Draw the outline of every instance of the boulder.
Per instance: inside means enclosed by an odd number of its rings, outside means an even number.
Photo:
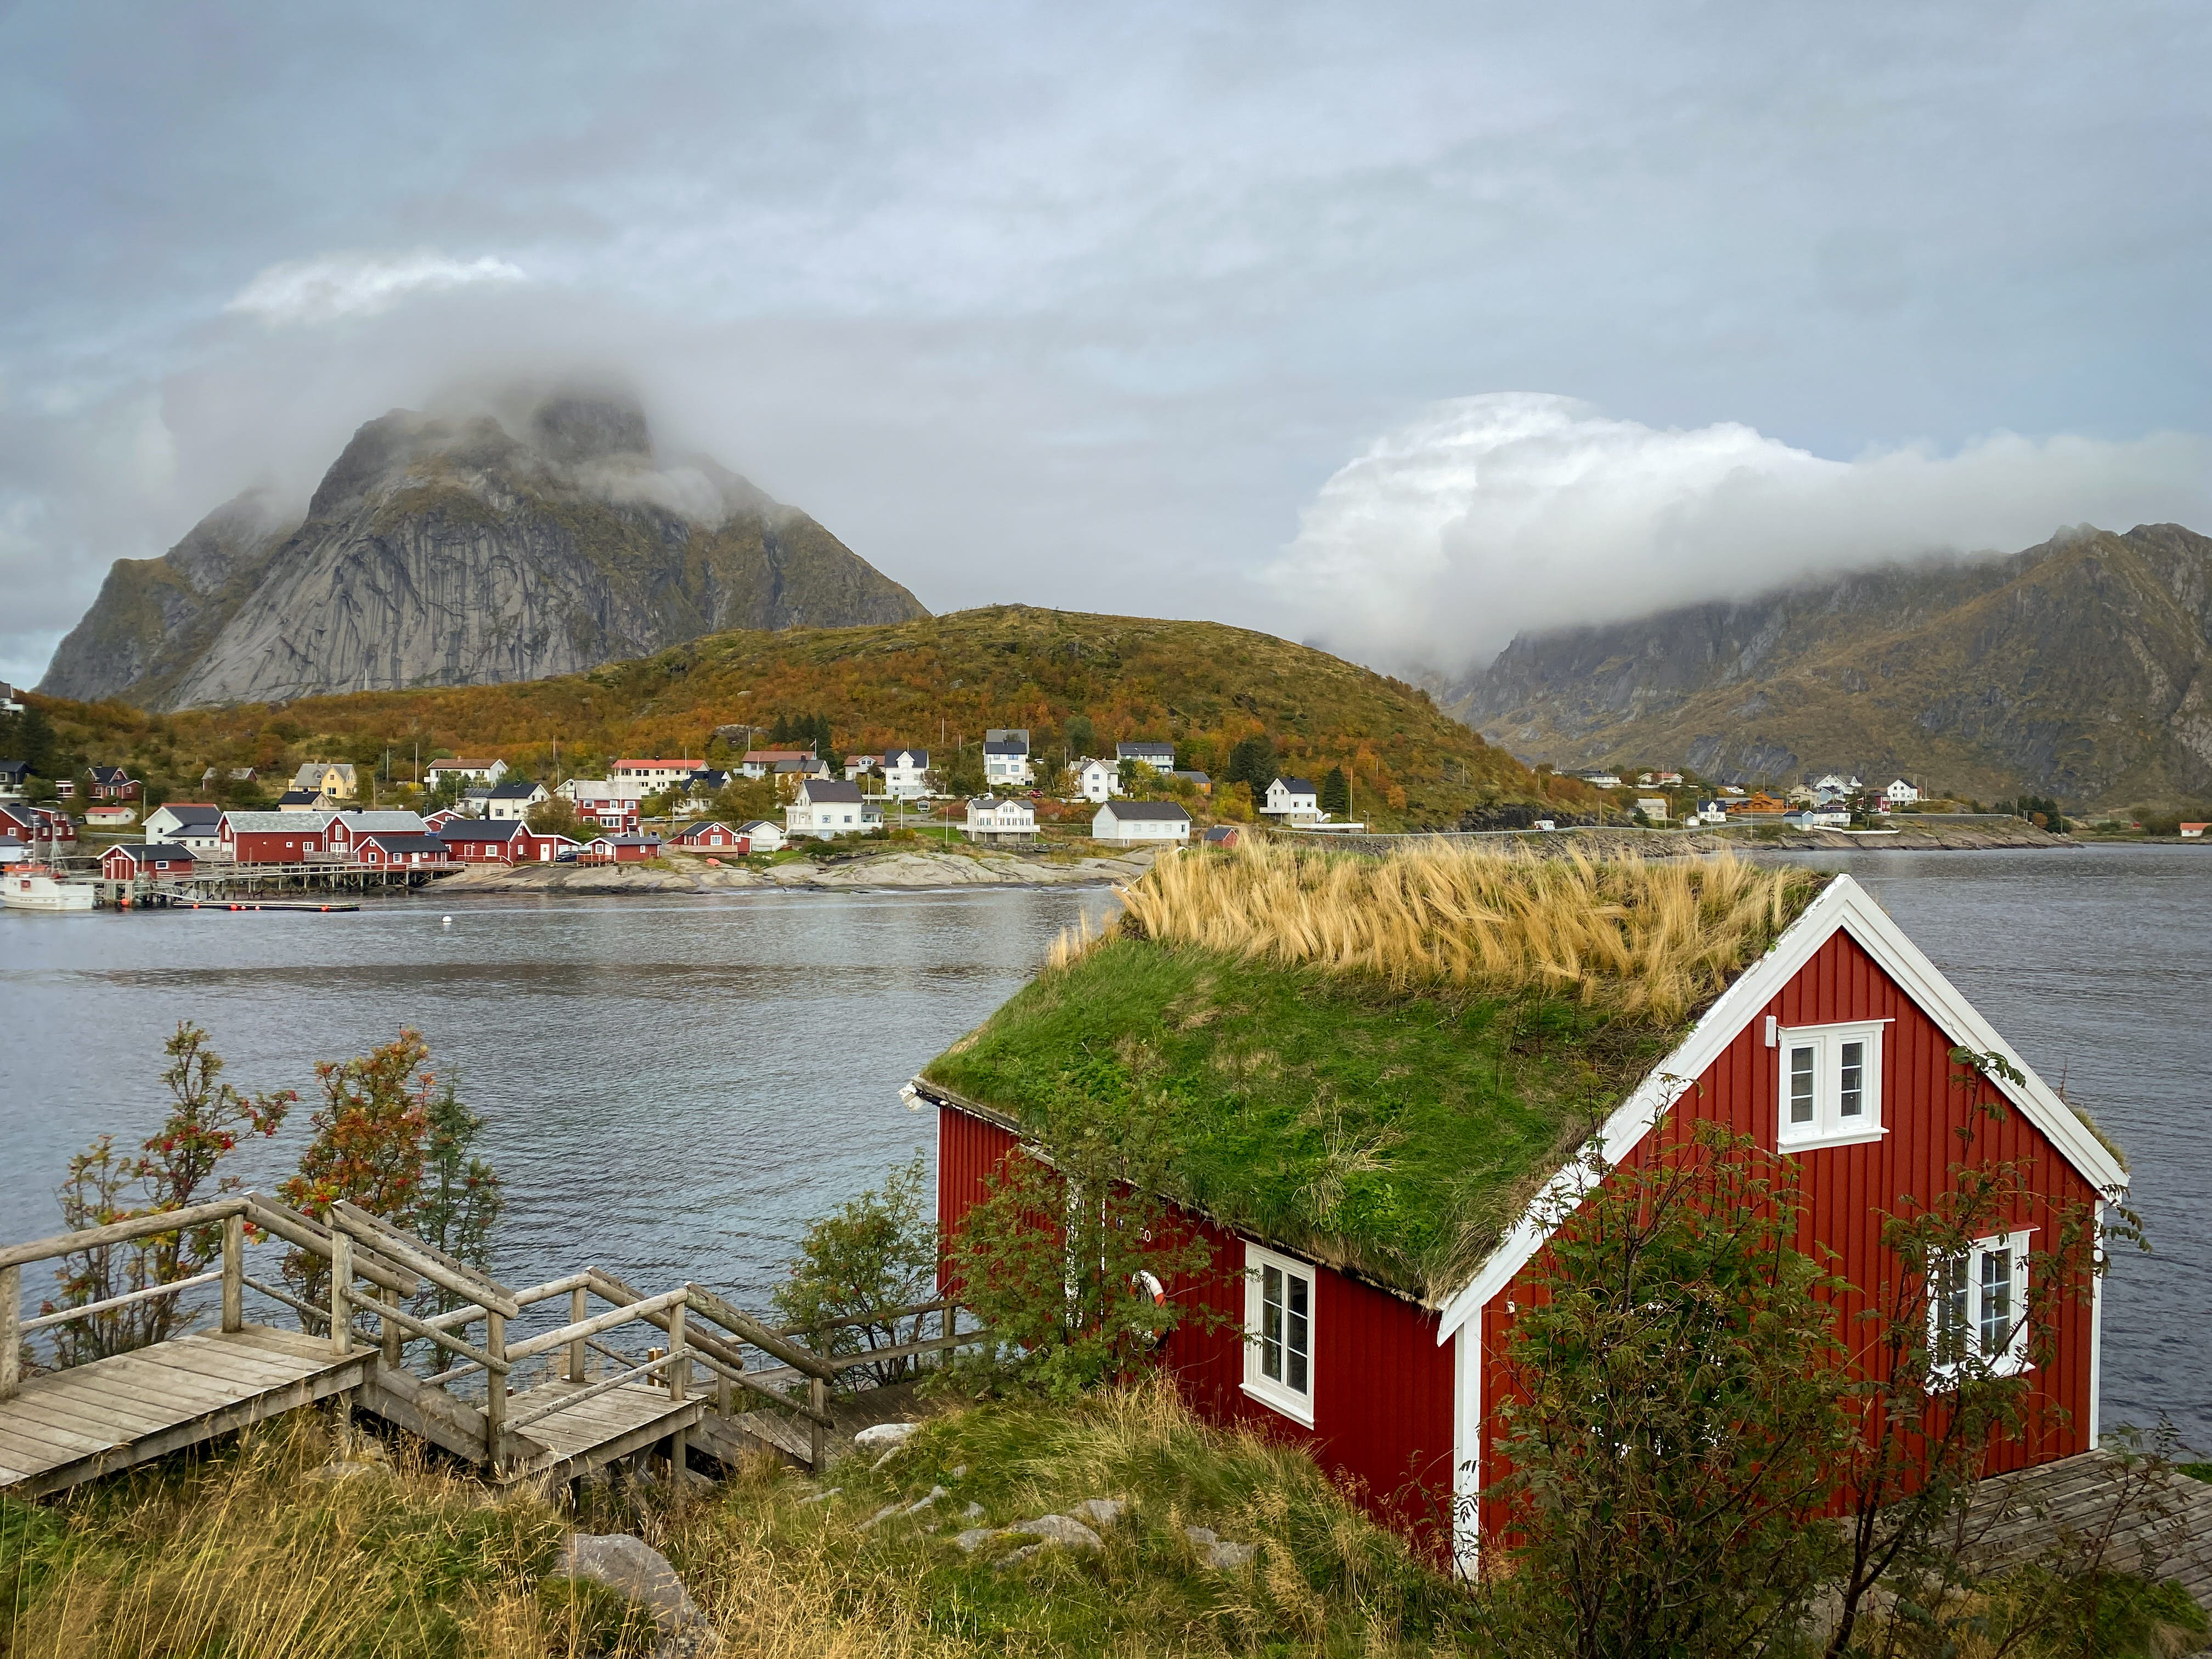
[[[1065,1547],[1097,1550],[1103,1548],[1103,1540],[1090,1527],[1066,1516],[1053,1514],[1014,1524],[1009,1530],[1036,1536],[1044,1542],[1061,1545]]]
[[[644,1606],[664,1633],[697,1632],[708,1624],[665,1556],[633,1534],[571,1534],[562,1544],[554,1575],[596,1582]]]
[[[1124,1500],[1108,1498],[1088,1498],[1073,1506],[1073,1514],[1097,1526],[1109,1526],[1118,1523],[1129,1506]]]
[[[902,1445],[921,1430],[921,1425],[915,1422],[892,1422],[872,1425],[858,1431],[854,1437],[854,1446],[861,1451],[879,1452]]]

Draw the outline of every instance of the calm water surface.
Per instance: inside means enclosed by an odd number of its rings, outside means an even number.
[[[295,1159],[313,1097],[313,1061],[357,1053],[413,1024],[489,1122],[489,1152],[509,1186],[496,1266],[508,1282],[532,1282],[591,1261],[648,1286],[695,1276],[757,1304],[775,1281],[804,1222],[932,1145],[933,1124],[896,1099],[906,1078],[1020,985],[1060,927],[1111,902],[1104,892],[999,890],[939,894],[763,894],[682,901],[413,898],[337,916],[202,913],[52,917],[0,911],[0,1239],[39,1236],[58,1225],[52,1190],[68,1155],[103,1128],[135,1141],[159,1117],[161,1042],[181,1018],[206,1025],[240,1086],[298,1088],[306,1097],[280,1141],[251,1149],[245,1174],[266,1184]],[[2119,1261],[2108,1289],[2103,1380],[2106,1421],[2153,1422],[2163,1408],[2197,1448],[2212,1449],[2212,1122],[2203,1098],[2212,1054],[2205,984],[2212,962],[2212,849],[2142,848],[1981,854],[1862,854],[1812,860],[1851,870],[2039,1069],[2087,1107],[2128,1151],[2156,1255]]]

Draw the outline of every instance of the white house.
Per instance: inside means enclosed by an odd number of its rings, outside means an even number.
[[[1900,778],[1891,782],[1883,792],[1887,799],[1893,805],[1914,804],[1921,800],[1921,793],[1916,786]]]
[[[1102,759],[1082,757],[1073,767],[1079,792],[1083,798],[1094,803],[1103,803],[1121,793],[1117,766]]]
[[[1691,817],[1690,822],[1709,824],[1724,824],[1729,820],[1726,802],[1717,799],[1701,803]]]
[[[1847,793],[1857,792],[1862,787],[1857,776],[1848,776],[1831,772],[1815,780],[1813,785],[1814,790],[1822,793]]]
[[[896,747],[887,750],[880,758],[880,767],[884,775],[885,793],[894,799],[906,800],[926,799],[929,792],[927,775],[930,763],[927,750]]]
[[[1095,840],[1123,842],[1188,842],[1191,830],[1191,817],[1179,803],[1170,801],[1109,801],[1094,815],[1092,836]]]
[[[1618,775],[1608,770],[1599,769],[1585,772],[1577,775],[1582,781],[1600,788],[1613,788],[1620,787],[1622,781]]]
[[[498,783],[509,770],[503,759],[495,757],[449,757],[434,761],[426,769],[424,776],[427,783],[434,788],[449,778],[460,778],[467,782],[489,786]]]
[[[763,854],[782,850],[787,844],[787,837],[782,829],[766,820],[752,820],[738,826],[738,835],[745,839],[750,853]]]
[[[858,834],[882,826],[882,806],[866,800],[858,785],[846,781],[807,778],[799,785],[793,801],[787,808],[786,835],[791,838],[824,838]]]
[[[983,750],[986,782],[993,787],[1026,787],[1032,781],[1030,734],[1026,728],[991,728],[987,731]]]
[[[1668,801],[1661,797],[1638,797],[1635,801],[1635,810],[1639,811],[1654,822],[1666,822],[1670,816]]]
[[[1176,766],[1172,744],[1148,741],[1117,743],[1116,759],[1139,762],[1163,774],[1172,771]]]
[[[212,854],[219,846],[222,808],[211,804],[170,803],[156,808],[145,817],[143,827],[148,842],[180,845],[197,854]]]
[[[1268,784],[1260,810],[1285,823],[1312,823],[1321,819],[1316,787],[1310,780],[1279,775]]]
[[[1035,811],[1028,801],[1015,798],[997,798],[988,795],[968,800],[966,832],[972,840],[982,841],[995,837],[1030,836],[1036,833]]]
[[[750,779],[757,779],[773,771],[781,762],[804,761],[811,768],[816,757],[814,747],[810,745],[804,749],[793,747],[749,750],[743,757],[737,769]]]
[[[483,816],[495,821],[513,821],[525,819],[532,807],[546,800],[550,797],[543,785],[529,779],[494,784],[486,792]]]

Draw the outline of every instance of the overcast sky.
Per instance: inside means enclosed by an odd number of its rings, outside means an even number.
[[[2072,521],[2212,520],[2205,280],[2212,266],[2212,10],[2197,4],[1422,6],[458,6],[7,5],[0,0],[0,676],[34,681],[114,558],[158,555],[212,506],[257,482],[304,494],[361,421],[474,382],[592,369],[624,374],[645,397],[665,453],[702,449],[810,513],[937,611],[1004,599],[1246,622],[1385,663],[1460,668],[1513,632],[1941,546],[2021,546]]]

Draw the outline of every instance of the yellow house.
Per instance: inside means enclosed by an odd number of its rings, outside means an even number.
[[[356,769],[352,763],[312,761],[302,764],[295,775],[292,786],[293,791],[320,793],[334,800],[353,799],[357,798]]]

